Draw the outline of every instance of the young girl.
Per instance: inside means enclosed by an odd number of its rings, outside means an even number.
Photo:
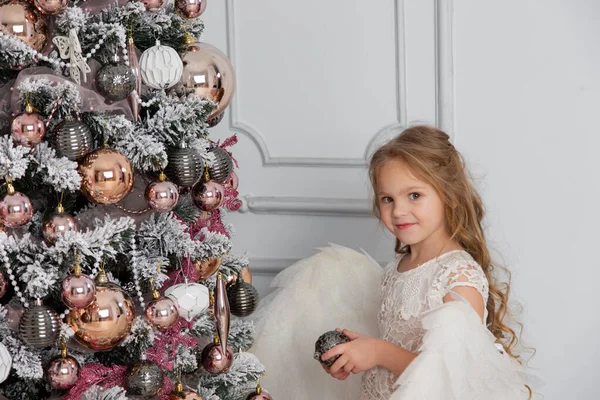
[[[370,166],[370,175],[374,190],[374,210],[376,215],[396,237],[396,258],[383,270],[369,257],[341,246],[331,246],[281,272],[273,281],[274,292],[263,299],[255,316],[257,323],[256,341],[251,351],[266,365],[267,375],[262,381],[274,398],[300,400],[307,399],[348,400],[507,400],[528,399],[530,395],[525,376],[514,350],[518,338],[504,320],[507,312],[508,288],[497,283],[492,274],[494,270],[481,224],[484,212],[481,200],[467,177],[463,161],[445,133],[432,127],[416,126],[406,130],[374,153]],[[330,349],[322,358],[339,357],[327,372],[341,381],[332,381],[312,359],[316,339],[334,326],[347,326],[362,334],[343,330],[353,340]]]
[[[508,302],[508,285],[500,286],[492,274],[495,265],[491,261],[482,226],[484,211],[481,199],[469,180],[461,156],[444,132],[428,126],[416,126],[408,129],[376,151],[371,160],[369,171],[374,191],[374,210],[376,215],[396,238],[396,257],[384,270],[381,290],[382,298],[378,315],[379,339],[345,330],[351,341],[337,346],[323,355],[323,361],[334,356],[340,356],[328,371],[335,378],[345,380],[350,375],[366,371],[362,379],[361,400],[413,399],[528,399],[531,393],[525,382],[514,349],[518,339],[515,333],[504,321]]]

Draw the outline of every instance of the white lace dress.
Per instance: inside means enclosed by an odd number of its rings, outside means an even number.
[[[421,345],[425,333],[420,316],[423,312],[443,306],[443,297],[452,289],[458,286],[468,286],[477,289],[483,297],[485,305],[487,302],[489,290],[488,282],[483,271],[477,262],[466,251],[456,250],[448,252],[413,269],[403,272],[397,272],[397,266],[402,256],[398,255],[384,270],[381,293],[382,299],[378,320],[380,338],[395,344],[409,351],[417,353]],[[393,392],[398,377],[380,366],[364,373],[360,400],[388,400]],[[483,318],[487,320],[487,309]]]

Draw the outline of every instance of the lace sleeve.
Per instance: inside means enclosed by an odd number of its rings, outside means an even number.
[[[466,286],[475,288],[483,297],[485,305],[487,301],[489,291],[489,287],[487,279],[482,269],[479,265],[464,264],[460,263],[453,268],[447,268],[446,275],[447,278],[444,287],[446,293],[459,286]]]

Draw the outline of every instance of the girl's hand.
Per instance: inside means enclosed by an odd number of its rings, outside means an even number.
[[[337,372],[338,373],[331,373],[329,369],[324,365],[322,365],[323,369],[334,378],[338,379],[343,381],[349,377],[349,373],[346,372],[342,370]]]
[[[344,329],[343,333],[347,335],[352,341],[335,346],[324,354],[321,359],[326,360],[336,355],[340,355],[329,370],[330,374],[335,377],[341,372],[350,373],[359,373],[377,366],[377,357],[379,346],[379,340],[368,336],[355,333]]]

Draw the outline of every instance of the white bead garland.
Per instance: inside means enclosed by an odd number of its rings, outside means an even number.
[[[139,278],[139,273],[137,269],[137,258],[136,256],[137,252],[137,248],[135,238],[131,238],[130,242],[132,250],[132,264],[131,266],[133,271],[135,287],[140,304],[142,308],[145,308],[145,304]]]
[[[29,304],[23,295],[18,285],[18,283],[11,267],[9,257],[3,245],[0,248],[0,254],[4,262],[4,266],[6,270],[9,275],[9,280],[10,280],[16,294],[19,299],[23,304],[25,308],[29,308]]]
[[[131,94],[133,95],[141,106],[146,107],[146,108],[159,101],[159,98],[156,97],[151,99],[150,101],[146,102],[143,101],[136,90],[134,90]]]
[[[51,58],[27,46],[29,52],[33,57],[43,61],[45,61],[54,65],[57,67],[65,67],[70,68],[71,64],[58,59]],[[116,33],[116,30],[112,30],[105,33],[102,37],[96,44],[84,57],[87,61],[99,50],[101,46],[105,41],[108,36]],[[5,35],[3,31],[0,30],[0,37],[5,36],[10,40],[18,41],[24,44],[26,44],[20,40],[10,35]],[[121,39],[119,45],[124,51],[124,55],[128,54],[127,53],[125,39]]]

